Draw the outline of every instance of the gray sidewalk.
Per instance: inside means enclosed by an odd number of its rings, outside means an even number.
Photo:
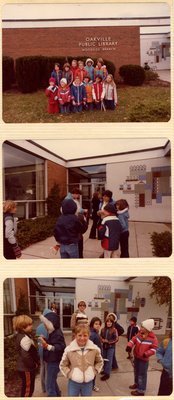
[[[129,243],[129,248],[130,258],[150,257],[154,256],[152,253],[151,238],[150,236],[154,231],[158,233],[171,229],[165,224],[163,223],[134,222],[130,220],[129,225],[129,230],[130,234]],[[45,240],[32,245],[22,251],[22,259],[55,259],[60,258],[60,252],[56,255],[52,254],[51,247],[56,244],[54,237],[50,237]],[[89,239],[89,234],[91,227],[92,222],[90,219],[89,227],[87,231],[84,235],[84,258],[98,258],[102,252],[101,244],[99,240],[95,239]]]
[[[125,350],[127,342],[127,337],[121,336],[117,345],[116,346],[116,354],[119,368],[111,373],[109,380],[105,381],[100,380],[101,375],[98,375],[96,379],[96,386],[98,386],[100,390],[97,392],[93,392],[93,396],[97,397],[106,396],[131,396],[129,386],[134,383],[133,367],[131,363],[127,358],[127,354]],[[152,356],[149,361],[149,365],[148,374],[146,396],[157,396],[162,368],[160,366],[156,361],[156,357]],[[63,397],[67,396],[67,379],[60,373],[57,381],[61,391]],[[41,391],[40,378],[37,374],[35,385],[35,389],[33,397],[47,397],[47,395]],[[71,336],[66,334],[65,339],[67,344],[69,344]]]

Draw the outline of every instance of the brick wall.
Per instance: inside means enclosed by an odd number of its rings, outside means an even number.
[[[48,194],[55,183],[58,184],[59,184],[60,190],[60,197],[62,197],[66,195],[66,168],[60,165],[48,160],[47,162],[47,166],[48,184]]]
[[[2,42],[3,55],[10,56],[16,59],[17,57],[33,55],[50,55],[73,56],[102,57],[111,61],[116,65],[117,70],[121,65],[130,63],[135,64],[140,64],[140,36],[139,27],[135,26],[124,26],[110,27],[107,26],[103,27],[75,27],[71,28],[67,27],[63,28],[17,28],[3,29]],[[106,38],[111,37],[111,40],[117,42],[114,50],[106,50],[109,46],[105,46],[105,51],[102,47],[96,50],[90,46],[90,39],[88,42],[90,47],[85,47],[79,46],[79,42],[85,43],[87,37],[90,38],[99,37]]]

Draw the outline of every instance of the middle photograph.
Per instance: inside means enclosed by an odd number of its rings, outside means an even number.
[[[74,139],[15,140],[5,141],[2,146],[3,164],[3,213],[4,241],[3,254],[6,259],[25,259],[118,258],[169,257],[172,253],[171,187],[171,142],[165,137],[160,138]]]

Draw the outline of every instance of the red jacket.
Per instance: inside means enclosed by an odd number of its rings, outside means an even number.
[[[84,67],[83,69],[78,68],[75,73],[75,78],[78,76],[80,80],[80,82],[83,82],[84,79],[88,74]]]
[[[99,101],[103,100],[104,96],[104,87],[102,82],[97,82],[99,83],[94,82],[96,83],[93,83],[92,87],[92,91],[93,99],[97,101]]]
[[[127,346],[131,347],[132,349],[134,346],[134,354],[135,358],[137,358],[147,362],[149,359],[149,357],[155,354],[158,347],[158,341],[156,336],[153,332],[149,332],[148,336],[145,338],[142,337],[140,331],[136,336],[132,337],[132,339],[128,342]]]
[[[45,93],[48,98],[48,113],[55,113],[59,112],[58,102],[56,98],[58,93],[58,88],[59,87],[55,86],[51,88],[49,86],[45,91]]]
[[[59,103],[62,105],[67,104],[65,103],[70,103],[71,96],[70,95],[70,88],[71,87],[67,86],[64,88],[63,89],[60,85],[58,88],[58,95],[57,93]]]

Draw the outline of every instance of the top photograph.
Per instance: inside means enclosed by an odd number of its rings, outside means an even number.
[[[5,123],[62,123],[143,122],[168,122],[171,117],[171,95],[170,32],[171,28],[170,21],[171,12],[170,5],[166,3],[145,3],[138,3],[82,4],[78,3],[50,4],[7,4],[2,7],[2,80],[3,86],[2,118]]]

